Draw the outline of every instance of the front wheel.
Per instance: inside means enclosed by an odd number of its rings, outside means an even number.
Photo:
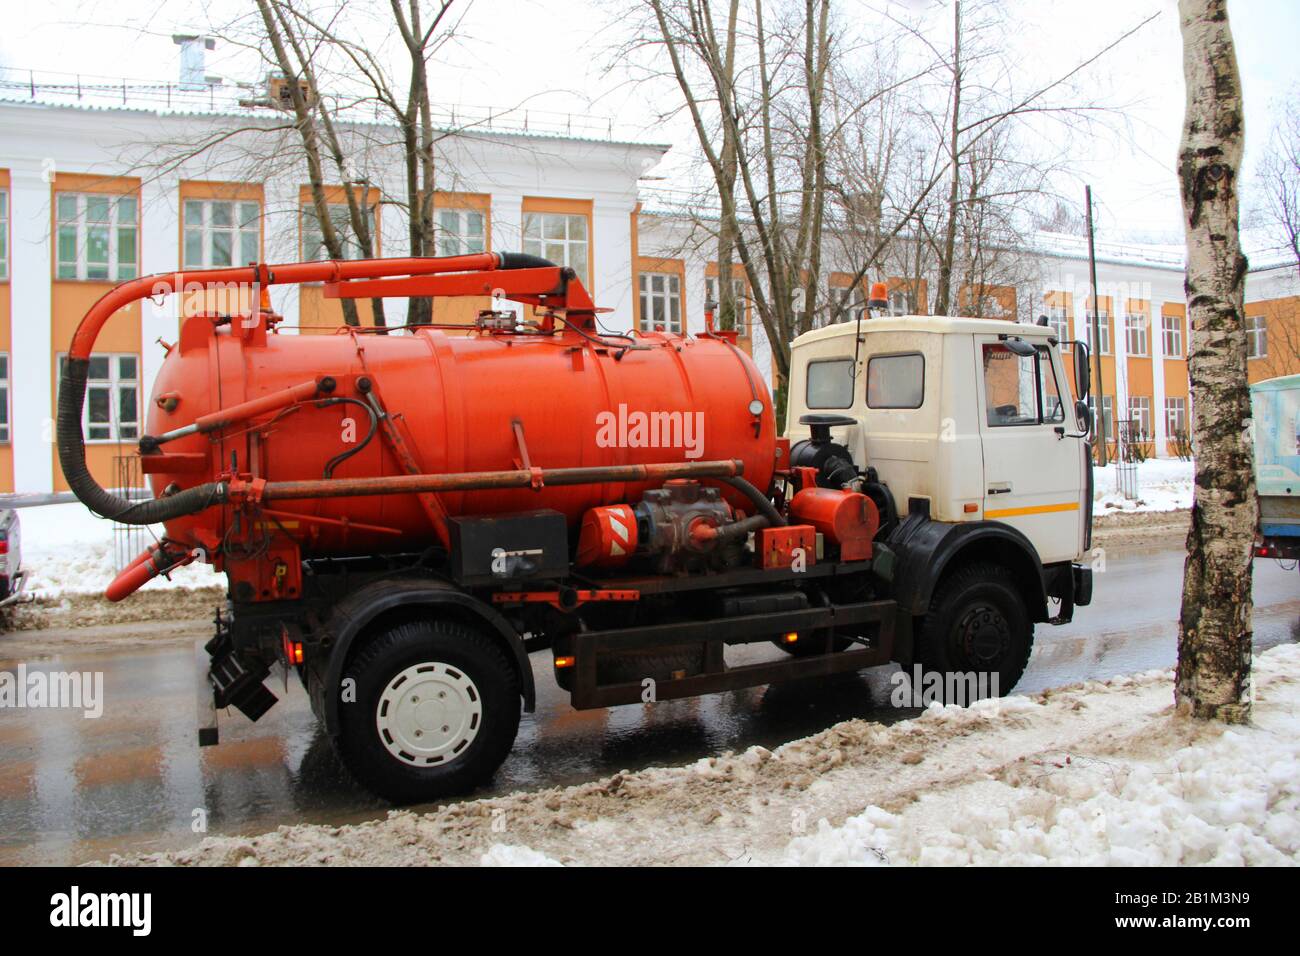
[[[980,698],[1008,695],[1024,673],[1032,646],[1034,628],[1010,571],[998,564],[976,563],[958,569],[939,584],[917,636],[916,661],[922,672],[922,688],[913,688],[925,704],[933,700],[966,705]]]
[[[341,701],[338,749],[345,764],[365,787],[397,803],[423,802],[468,791],[488,780],[510,752],[517,732],[521,707],[519,679],[503,648],[488,636],[456,623],[445,621],[415,621],[397,625],[367,641],[347,667],[345,675],[354,681],[354,700]]]

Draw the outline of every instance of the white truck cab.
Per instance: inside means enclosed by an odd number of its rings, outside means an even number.
[[[995,320],[906,315],[844,322],[808,332],[793,341],[786,417],[794,465],[841,456],[866,478],[857,479],[894,523],[878,539],[892,559],[881,567],[894,597],[918,620],[915,660],[927,667],[944,671],[989,667],[1014,684],[1027,660],[1034,622],[1064,623],[1091,598],[1091,570],[1083,560],[1091,545],[1090,415],[1085,401],[1074,403],[1054,328]],[[990,598],[982,604],[970,596],[997,590],[1014,591],[1025,612],[1028,635],[1022,640],[1018,609]],[[962,629],[964,602],[992,613],[999,627]],[[1075,393],[1087,399],[1088,352],[1075,342]],[[948,632],[926,636],[926,618],[942,617]],[[993,644],[1017,660],[997,661]]]

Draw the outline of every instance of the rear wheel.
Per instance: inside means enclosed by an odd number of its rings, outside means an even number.
[[[355,680],[355,701],[341,703],[338,748],[346,765],[365,787],[390,800],[401,803],[422,802],[468,791],[488,780],[507,756],[517,733],[521,706],[519,680],[501,645],[483,633],[449,621],[417,621],[400,624],[368,641],[349,664],[345,675]]]
[[[1033,626],[1011,573],[998,564],[976,563],[958,569],[939,584],[917,636],[916,659],[923,672],[923,686],[918,689],[925,701],[936,700],[946,703],[968,704],[977,698],[1007,695],[1019,680],[1027,666],[1033,638]]]

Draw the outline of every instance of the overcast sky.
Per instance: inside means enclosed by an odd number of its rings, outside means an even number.
[[[1114,239],[1144,235],[1177,239],[1180,235],[1178,200],[1172,169],[1183,113],[1181,46],[1174,0],[1007,0],[1024,26],[1007,37],[1023,61],[1046,76],[1060,73],[1157,11],[1161,16],[1106,57],[1103,95],[1126,104],[1122,134],[1074,143],[1076,168],[1094,185],[1100,233]],[[513,106],[528,97],[531,107],[614,116],[623,132],[639,132],[641,138],[690,146],[688,126],[651,126],[646,92],[628,84],[622,72],[606,73],[612,47],[619,37],[620,13],[637,0],[474,0],[462,25],[468,38],[452,61],[438,69],[436,101],[498,107]],[[251,2],[172,0],[48,0],[26,3],[21,17],[11,16],[0,38],[0,66],[172,81],[178,74],[178,49],[171,41],[172,33],[200,30],[252,6]],[[1246,99],[1247,169],[1266,146],[1278,99],[1300,88],[1300,0],[1230,0],[1230,12]],[[837,0],[837,7],[853,27],[869,33],[884,9],[928,9],[935,18],[944,17],[944,0]],[[209,55],[208,71],[232,81],[259,79],[246,54],[226,44]]]

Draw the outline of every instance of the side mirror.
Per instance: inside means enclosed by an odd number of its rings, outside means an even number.
[[[1035,346],[1017,336],[1003,334],[998,336],[999,340],[1014,354],[1021,357],[1031,357],[1037,354]]]
[[[1090,371],[1090,357],[1088,347],[1083,343],[1077,340],[1072,343],[1075,383],[1075,391],[1077,398],[1081,401],[1086,401],[1090,393],[1091,376]]]
[[[1084,435],[1090,435],[1092,431],[1092,420],[1091,409],[1085,400],[1078,400],[1075,404],[1075,413],[1076,419]]]

